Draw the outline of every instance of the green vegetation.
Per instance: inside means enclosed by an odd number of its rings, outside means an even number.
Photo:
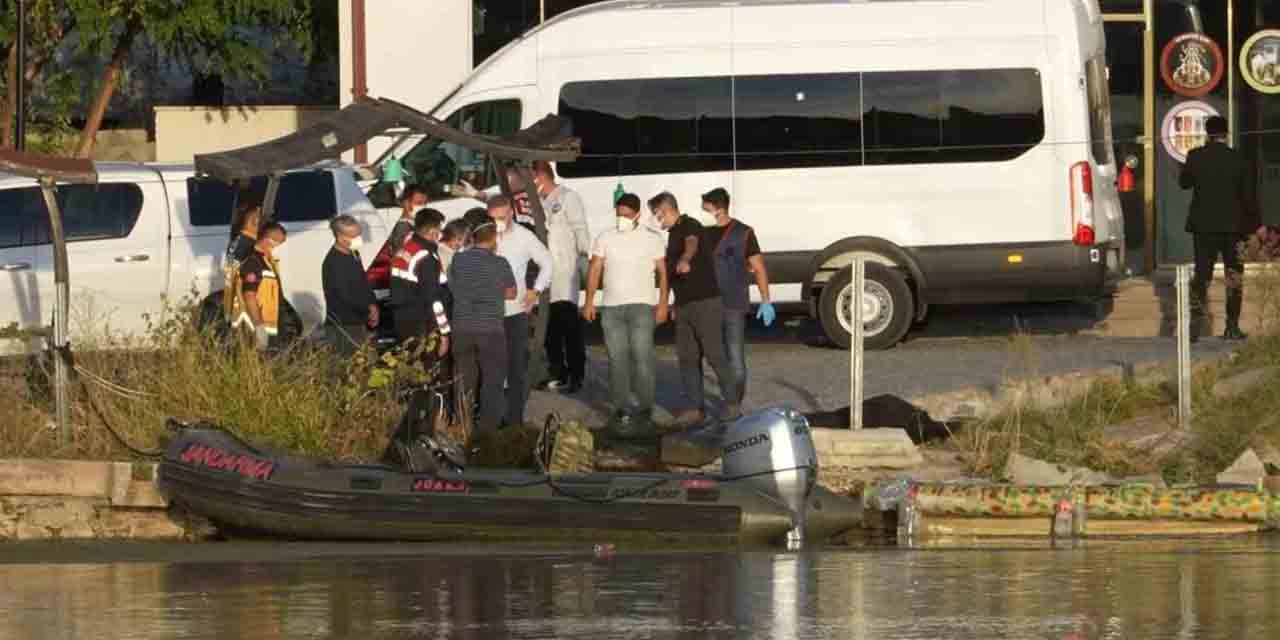
[[[180,65],[196,74],[217,74],[257,81],[267,77],[271,54],[247,34],[274,34],[278,44],[311,56],[314,42],[328,47],[334,40],[336,16],[329,3],[299,0],[28,0],[28,60],[22,74],[31,97],[31,150],[87,156],[116,91],[127,73],[134,45],[145,37],[167,63]],[[7,63],[0,79],[4,86],[0,106],[0,147],[13,147],[13,120],[16,109],[16,13],[11,4],[0,18],[0,46]],[[95,69],[96,76],[84,77],[68,60]],[[77,133],[72,121],[85,123]],[[80,140],[71,146],[73,136]]]
[[[7,362],[0,381],[7,402],[0,403],[0,457],[37,457],[127,459],[133,456],[115,441],[103,423],[109,424],[132,446],[149,450],[161,446],[168,417],[185,420],[210,419],[251,441],[309,456],[348,461],[371,461],[380,456],[401,413],[395,390],[403,384],[428,382],[430,378],[414,354],[398,351],[378,356],[368,349],[341,363],[326,348],[298,343],[277,356],[263,357],[246,344],[196,329],[197,308],[189,305],[168,310],[141,339],[127,342],[104,335],[75,346],[75,365],[85,373],[72,391],[74,439],[61,445],[53,425],[49,367],[41,356]],[[440,425],[465,441],[470,432],[466,425]]]

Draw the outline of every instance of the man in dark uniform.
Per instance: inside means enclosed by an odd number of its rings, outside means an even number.
[[[424,339],[438,328],[433,306],[438,302],[447,307],[447,279],[439,257],[438,244],[444,221],[443,215],[435,209],[425,209],[416,214],[414,234],[406,240],[393,257],[391,264],[391,305],[394,315],[394,324],[400,343],[405,344],[412,339]],[[434,357],[443,357],[448,349],[448,337],[442,336]]]
[[[1179,182],[1182,188],[1194,190],[1185,230],[1193,235],[1195,268],[1193,287],[1193,316],[1192,341],[1199,339],[1207,312],[1207,293],[1219,255],[1225,267],[1227,291],[1225,340],[1242,340],[1246,338],[1239,325],[1243,299],[1242,291],[1243,267],[1240,253],[1244,240],[1261,226],[1253,185],[1253,177],[1240,154],[1226,144],[1228,127],[1225,118],[1215,116],[1208,119],[1205,126],[1210,142],[1190,152],[1180,174]]]
[[[446,377],[444,359],[449,349],[449,337],[444,326],[439,325],[434,307],[438,304],[443,308],[449,306],[447,279],[439,256],[438,245],[444,222],[444,215],[434,209],[424,209],[415,215],[413,236],[408,237],[392,258],[390,292],[394,326],[400,344],[410,350],[424,349],[419,355],[424,370],[430,374],[432,383],[437,383]],[[403,422],[392,438],[401,442],[411,442],[415,434],[429,434],[433,432],[435,415],[449,408],[448,400],[426,390],[417,388],[409,394],[406,410],[414,419]],[[426,350],[422,342],[438,330],[440,334],[434,350]]]

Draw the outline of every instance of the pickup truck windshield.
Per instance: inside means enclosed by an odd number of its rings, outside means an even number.
[[[406,183],[425,186],[432,200],[450,198],[450,187],[460,180],[465,180],[481,190],[496,185],[496,178],[488,161],[488,155],[431,137],[425,137],[401,157]],[[521,104],[515,98],[477,103],[463,107],[445,119],[448,124],[464,132],[495,136],[506,136],[519,131],[521,122]],[[389,184],[379,183],[369,192],[369,197],[376,207],[396,207],[394,191]]]

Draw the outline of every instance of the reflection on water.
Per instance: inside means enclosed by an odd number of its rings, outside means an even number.
[[[413,638],[1039,638],[1259,638],[1280,636],[1280,614],[1268,596],[1280,583],[1280,543],[1253,538],[1243,542],[1094,543],[1070,551],[1026,548],[784,553],[620,554],[607,562],[574,552],[505,554],[500,550],[467,553],[424,546],[422,555],[368,555],[228,561],[225,547],[214,557],[200,558],[209,547],[190,546],[182,561],[0,565],[0,638],[304,638],[308,637]]]

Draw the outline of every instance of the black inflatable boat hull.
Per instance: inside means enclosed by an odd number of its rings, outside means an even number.
[[[331,465],[261,452],[220,429],[186,429],[172,439],[158,468],[158,487],[169,500],[229,531],[290,539],[431,541],[488,539],[536,541],[626,539],[691,543],[777,543],[792,526],[790,513],[778,500],[745,484],[705,475],[602,473],[551,478],[535,473],[473,470],[451,475],[415,474],[384,466]],[[853,501],[818,491],[811,499],[805,531],[810,540],[825,539],[857,525],[861,513]]]

